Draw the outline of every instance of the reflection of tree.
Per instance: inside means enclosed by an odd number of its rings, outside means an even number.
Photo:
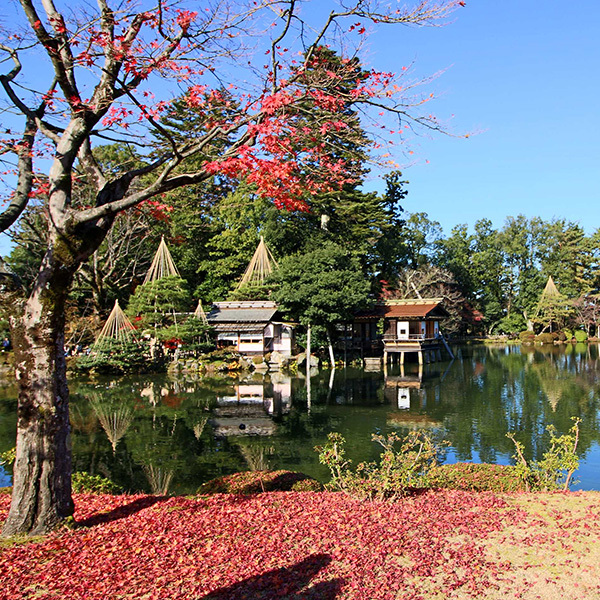
[[[89,399],[93,409],[99,420],[111,444],[114,453],[116,453],[116,449],[119,442],[123,437],[129,428],[134,418],[134,411],[132,407],[125,403],[121,403],[116,406],[112,403],[108,403],[102,402],[97,394],[92,394]]]
[[[582,395],[586,392],[585,386],[572,375],[564,369],[564,364],[559,368],[551,355],[541,361],[532,363],[528,368],[537,375],[541,389],[546,396],[554,412],[556,411],[558,404],[562,397],[574,386],[578,386]]]
[[[260,471],[269,470],[271,467],[269,458],[275,454],[275,446],[271,444],[267,445],[263,444],[260,440],[248,439],[238,441],[238,446],[243,457],[251,471]]]
[[[169,470],[152,464],[143,464],[142,467],[147,477],[152,493],[156,495],[164,495],[168,494],[170,485],[173,478],[174,472],[173,470]]]
[[[208,417],[202,417],[194,426],[193,428],[194,434],[197,440],[200,440],[201,437],[205,427],[208,421]]]
[[[80,447],[77,453],[78,469],[93,472],[94,465],[103,464],[110,471],[105,474],[128,490],[151,490],[157,494],[166,489],[180,493],[194,492],[200,483],[207,479],[206,468],[198,459],[210,441],[205,436],[200,440],[208,416],[207,412],[214,403],[214,390],[210,382],[181,380],[175,381],[163,376],[129,376],[118,378],[100,377],[93,382],[78,382],[74,384],[73,405],[94,415],[94,422],[100,421],[111,444],[95,442],[78,435],[73,444]],[[121,434],[129,418],[133,418],[125,434]],[[102,442],[108,440],[102,433]]]
[[[575,356],[572,348],[554,346],[530,349],[503,346],[495,348],[478,347],[468,351],[453,365],[440,393],[441,402],[426,407],[427,414],[443,421],[458,460],[477,460],[492,462],[508,460],[514,453],[514,448],[505,435],[508,431],[517,432],[517,438],[524,443],[527,458],[539,459],[547,449],[546,427],[551,424],[555,426],[559,435],[567,433],[572,425],[571,416],[583,418],[579,449],[582,457],[598,437],[598,396],[594,360],[584,355]]]

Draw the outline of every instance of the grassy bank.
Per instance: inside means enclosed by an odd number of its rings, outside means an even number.
[[[119,496],[76,494],[76,528],[24,543],[5,544],[0,551],[0,599],[110,599],[114,598],[210,600],[263,599],[367,600],[472,598],[579,599],[600,598],[600,494],[593,492],[545,494],[499,494],[444,490],[430,491],[391,503],[361,501],[333,492],[269,492],[246,496],[221,494],[192,497]],[[0,518],[7,513],[9,496],[0,496]]]

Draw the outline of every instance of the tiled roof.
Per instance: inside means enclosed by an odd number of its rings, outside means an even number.
[[[265,325],[271,321],[277,312],[277,307],[275,303],[267,301],[263,302],[249,302],[221,302],[213,304],[210,310],[206,316],[209,323],[214,326],[224,323],[260,323]]]
[[[404,317],[409,318],[414,317],[441,316],[445,316],[446,312],[438,303],[432,303],[428,304],[391,305],[383,306],[385,318],[391,318]]]
[[[362,321],[377,318],[394,318],[419,319],[429,317],[445,317],[449,315],[438,299],[431,299],[429,300],[393,300],[383,303],[375,305],[372,309],[366,311],[362,311],[356,316],[358,321]]]
[[[268,323],[221,323],[212,322],[210,323],[218,333],[243,333],[262,334]]]

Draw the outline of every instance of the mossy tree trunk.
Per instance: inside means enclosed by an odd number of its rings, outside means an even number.
[[[18,410],[16,456],[11,507],[2,531],[3,536],[22,534],[35,535],[48,533],[73,513],[74,507],[71,494],[71,458],[69,412],[69,395],[67,383],[64,343],[65,305],[74,275],[83,257],[88,256],[96,247],[91,238],[82,235],[84,242],[73,237],[67,245],[64,237],[55,234],[40,270],[37,281],[30,295],[14,313],[11,320],[18,390]]]

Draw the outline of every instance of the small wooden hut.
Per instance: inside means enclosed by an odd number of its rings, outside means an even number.
[[[292,352],[293,340],[293,325],[284,322],[274,301],[235,301],[233,302],[217,302],[213,304],[210,311],[207,315],[207,320],[217,333],[217,347],[232,347],[240,353],[250,355],[261,355],[272,352],[278,352],[285,356],[290,356]]]
[[[385,362],[391,354],[398,357],[400,364],[404,362],[405,353],[417,353],[419,364],[426,360],[433,360],[440,355],[441,348],[445,347],[451,353],[441,334],[440,322],[449,315],[438,298],[416,299],[390,300],[376,304],[372,309],[357,314],[350,328],[346,327],[343,336],[345,350],[359,350],[363,356],[383,355]]]

